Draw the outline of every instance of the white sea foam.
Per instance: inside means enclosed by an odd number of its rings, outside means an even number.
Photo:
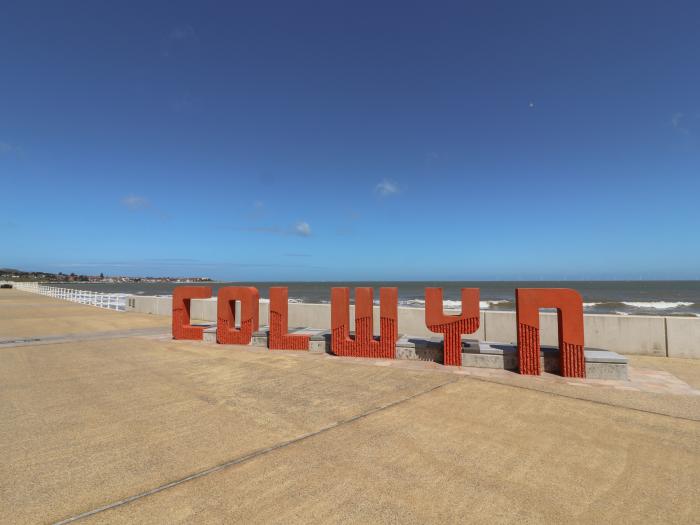
[[[592,308],[599,305],[604,304],[600,302],[589,302],[587,303],[583,303],[584,308]]]
[[[462,308],[462,304],[461,300],[443,300],[443,308],[446,309],[460,309]]]
[[[423,307],[425,305],[425,301],[421,299],[409,299],[405,300],[402,300],[398,302],[403,306],[419,307]]]
[[[649,302],[621,302],[625,305],[637,308],[663,310],[672,309],[684,306],[691,306],[695,303],[689,302],[682,302],[653,301]]]
[[[407,299],[399,301],[402,306],[417,307],[425,307],[425,300],[421,299]],[[449,309],[458,310],[462,308],[461,300],[443,300],[443,309]],[[488,309],[492,306],[497,304],[508,303],[508,300],[485,300],[480,302],[480,309]]]
[[[480,301],[480,308],[485,309],[487,309],[494,305],[508,303],[511,301],[505,300],[488,300],[486,301]]]

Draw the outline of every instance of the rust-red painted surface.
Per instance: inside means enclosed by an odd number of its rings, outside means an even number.
[[[288,334],[288,287],[271,287],[269,290],[270,298],[269,313],[270,319],[269,323],[270,327],[268,345],[271,350],[308,350],[310,337],[308,335]]]
[[[427,329],[444,335],[444,365],[461,366],[462,361],[461,350],[461,336],[473,333],[479,329],[480,321],[479,301],[480,295],[478,288],[461,288],[461,297],[462,307],[460,315],[445,315],[443,311],[443,293],[442,288],[425,288],[425,317]]]
[[[333,353],[340,356],[347,356],[395,359],[396,342],[398,338],[398,288],[380,288],[380,338],[378,342],[373,336],[373,288],[360,287],[355,289],[355,320],[356,334],[354,340],[350,336],[349,304],[350,294],[350,288],[331,288],[331,320],[332,336],[331,345]]]
[[[203,340],[203,335],[204,327],[190,325],[190,319],[191,299],[201,299],[210,298],[212,294],[211,288],[203,286],[180,286],[173,289],[172,308],[172,335],[174,339]]]
[[[223,344],[237,344],[246,345],[251,342],[252,332],[259,330],[259,291],[254,287],[225,287],[218,290],[217,313],[217,342]],[[235,304],[238,300],[241,304],[240,310],[241,318],[240,329],[235,328]]]
[[[519,370],[522,375],[541,375],[539,312],[539,308],[556,308],[558,316],[558,332],[561,367],[561,374],[566,377],[585,377],[584,341],[583,302],[579,293],[572,289],[558,288],[517,288],[516,293],[517,327]]]

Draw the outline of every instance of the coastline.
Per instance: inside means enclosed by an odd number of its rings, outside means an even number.
[[[185,285],[210,286],[215,296],[219,287],[243,285],[258,287],[262,299],[269,297],[268,289],[272,286],[284,286],[288,288],[290,303],[313,304],[330,304],[330,289],[335,286],[347,286],[352,288],[366,286],[374,288],[376,300],[378,297],[378,289],[383,286],[397,287],[399,292],[399,306],[411,308],[424,308],[424,287],[438,286],[444,289],[444,308],[449,309],[460,309],[459,292],[460,287],[475,287],[480,289],[480,310],[510,312],[515,311],[514,291],[516,287],[564,287],[576,289],[583,297],[585,314],[600,314],[681,317],[700,317],[700,281],[389,281],[249,282],[213,281],[205,283],[200,282],[126,283],[50,283],[54,286],[110,293],[121,293],[138,296],[170,296],[174,287]]]

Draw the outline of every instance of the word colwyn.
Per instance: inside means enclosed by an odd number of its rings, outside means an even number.
[[[561,372],[564,377],[585,377],[583,314],[583,303],[580,294],[574,290],[562,288],[519,288],[515,290],[518,357],[518,371],[523,375],[541,375],[539,312],[540,308],[555,308],[557,312]],[[350,336],[350,289],[342,287],[331,288],[331,350],[334,355],[391,359],[395,358],[398,335],[398,288],[380,288],[380,338],[373,337],[373,288],[360,287],[355,289],[355,337]],[[461,336],[476,333],[480,326],[479,304],[480,294],[478,288],[461,288],[461,314],[447,316],[443,311],[442,288],[425,288],[425,324],[430,331],[444,335],[444,365],[461,366]],[[250,343],[253,333],[259,329],[259,292],[255,287],[220,287],[217,299],[216,343],[246,345]],[[288,334],[288,289],[284,287],[270,287],[268,347],[272,350],[309,350],[309,335]],[[212,288],[201,286],[181,286],[174,289],[172,308],[172,334],[174,339],[202,340],[204,327],[190,325],[191,299],[206,299],[212,296]],[[236,302],[240,303],[240,328],[235,323]]]

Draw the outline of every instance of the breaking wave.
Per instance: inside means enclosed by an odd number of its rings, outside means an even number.
[[[685,306],[691,306],[695,303],[690,302],[686,302],[680,301],[676,302],[658,301],[651,301],[649,302],[622,302],[621,304],[635,308],[650,309],[663,310],[672,309]]]
[[[584,310],[588,313],[606,313],[622,315],[655,315],[657,311],[663,315],[687,315],[700,317],[697,307],[700,303],[688,301],[600,301],[583,303]],[[481,310],[495,309],[501,311],[508,310],[515,311],[515,302],[507,299],[493,299],[491,300],[481,300],[479,305]],[[425,308],[425,299],[419,298],[399,299],[399,307]],[[309,302],[317,302],[323,304],[331,304],[329,299],[317,299],[310,301],[305,297],[290,297],[288,303],[293,304],[301,304]],[[461,300],[445,299],[442,306],[446,310],[458,311],[462,309]],[[380,303],[379,298],[375,298],[373,302],[377,307]],[[541,308],[542,312],[551,312],[557,310]],[[268,303],[269,299],[261,298],[260,303]],[[354,305],[354,297],[350,296],[350,302]]]
[[[425,299],[406,299],[398,302],[402,306],[421,308],[425,307]],[[484,300],[480,302],[480,309],[488,309],[497,304],[509,303],[511,301],[505,300]],[[461,309],[461,300],[448,300],[443,300],[443,309]]]

